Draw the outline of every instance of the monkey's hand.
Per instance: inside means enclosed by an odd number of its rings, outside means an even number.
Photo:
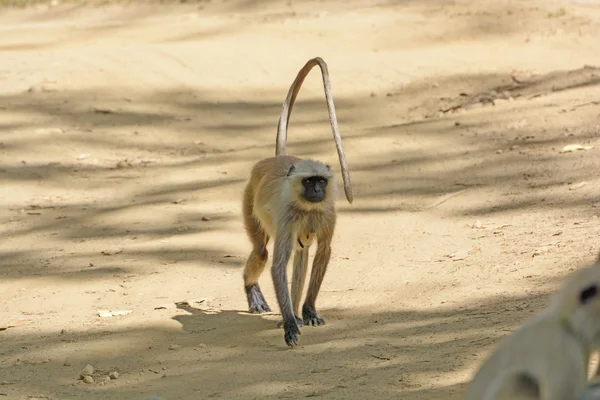
[[[284,320],[284,337],[285,341],[288,346],[293,347],[298,344],[298,337],[301,333],[299,328],[296,322],[295,318],[291,320]]]
[[[308,325],[315,326],[325,325],[325,320],[321,318],[318,317],[317,314],[315,310],[312,306],[305,304],[303,307],[302,312],[304,323],[304,325]]]

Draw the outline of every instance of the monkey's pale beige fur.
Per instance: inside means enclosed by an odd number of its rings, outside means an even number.
[[[244,283],[250,311],[259,313],[271,311],[257,282],[265,267],[268,256],[267,245],[270,238],[274,239],[273,263],[271,272],[278,303],[283,317],[284,339],[289,346],[296,346],[300,333],[299,327],[307,324],[316,326],[324,324],[324,320],[317,316],[315,304],[331,255],[331,243],[336,222],[336,213],[334,203],[336,196],[336,182],[329,166],[317,161],[286,155],[287,127],[293,105],[303,81],[310,70],[317,65],[321,68],[330,121],[342,171],[346,196],[349,202],[353,200],[350,179],[337,123],[327,68],[323,60],[317,57],[308,61],[298,74],[289,90],[283,105],[278,127],[275,157],[263,159],[254,165],[244,192],[243,207],[244,224],[253,248],[247,260],[244,270]],[[307,293],[300,315],[300,300],[308,267],[309,248],[316,238],[317,245]],[[288,288],[287,265],[293,251],[294,262],[291,297]]]
[[[250,195],[253,203],[253,211],[266,233],[271,237],[275,237],[276,232],[273,217],[276,213],[284,213],[286,208],[281,205],[292,205],[303,210],[311,210],[322,209],[330,213],[334,212],[333,204],[337,194],[333,173],[323,164],[312,160],[305,160],[292,156],[278,156],[262,160],[253,167],[246,190],[254,192]],[[329,182],[325,200],[320,203],[309,203],[298,197],[302,190],[301,178],[315,175],[320,175],[328,178]],[[299,231],[294,233],[297,235],[310,233],[315,231],[307,228],[303,231],[302,227],[296,227]],[[294,165],[294,177],[288,177],[288,171]]]
[[[600,264],[597,260],[593,265],[587,266],[571,274],[553,297],[549,306],[531,319],[505,339],[496,350],[482,365],[470,384],[466,396],[467,400],[526,399],[557,400],[580,400],[587,387],[588,367],[591,353],[597,348],[600,337],[600,292],[596,293],[600,285]]]

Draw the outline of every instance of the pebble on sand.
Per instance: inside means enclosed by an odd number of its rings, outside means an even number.
[[[88,364],[82,371],[80,375],[82,379],[86,377],[86,376],[90,376],[92,375],[94,371],[94,367],[92,365]]]

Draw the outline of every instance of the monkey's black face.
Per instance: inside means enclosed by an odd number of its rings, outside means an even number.
[[[326,195],[326,188],[328,181],[325,177],[317,176],[313,176],[302,179],[302,184],[304,188],[304,192],[303,196],[305,200],[312,203],[316,203],[320,202],[324,200]]]

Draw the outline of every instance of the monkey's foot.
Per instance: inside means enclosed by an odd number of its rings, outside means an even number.
[[[250,312],[255,313],[259,313],[270,312],[271,310],[267,304],[259,287],[257,283],[245,287]]]
[[[316,326],[325,325],[325,320],[321,318],[318,317],[314,307],[306,305],[304,305],[302,310],[304,325]]]
[[[301,333],[299,328],[294,318],[294,320],[285,321],[285,319],[283,323],[284,329],[284,337],[285,341],[288,346],[293,347],[298,344],[298,337]]]
[[[295,315],[297,326],[300,327],[304,326],[304,322],[300,317],[296,316]],[[283,320],[278,323],[277,327],[280,328],[282,327],[284,322],[283,323]]]

